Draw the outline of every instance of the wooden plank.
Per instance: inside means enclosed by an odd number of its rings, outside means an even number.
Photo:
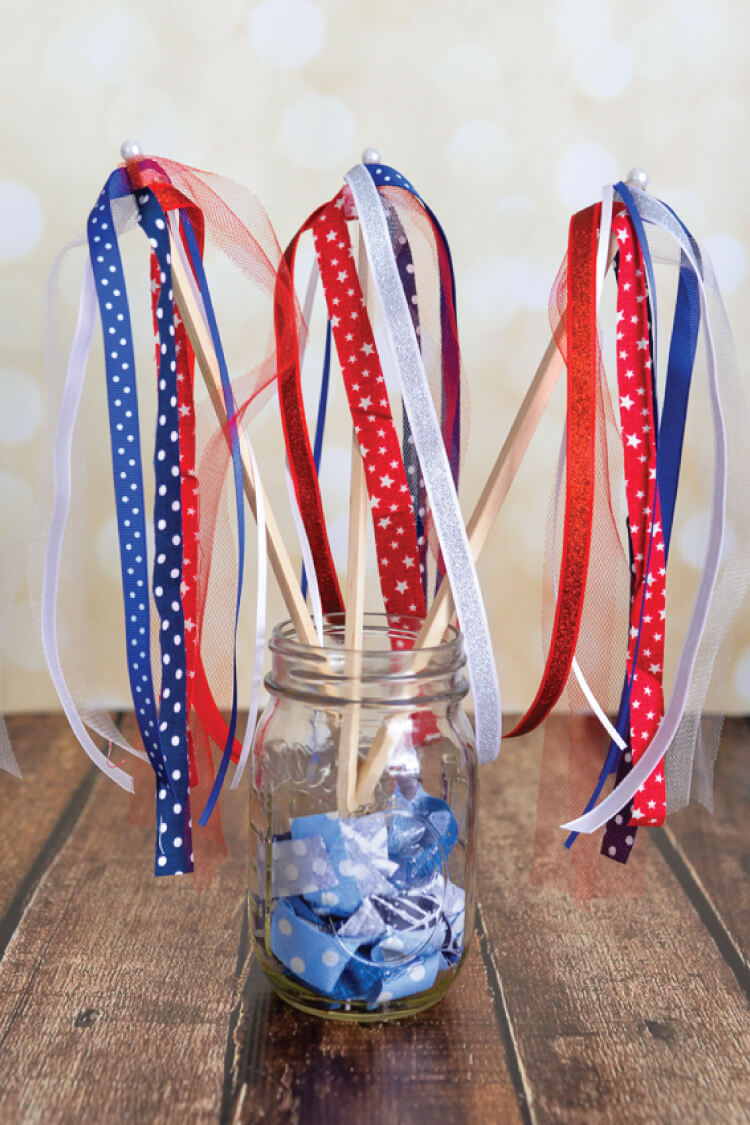
[[[36,873],[45,866],[43,861],[50,837],[57,827],[57,836],[63,838],[93,783],[93,768],[71,731],[64,716],[58,714],[40,715],[17,714],[7,718],[8,731],[23,775],[20,779],[0,771],[0,916],[9,932],[0,936],[0,950],[6,945],[19,918],[24,899],[33,889]]]
[[[228,1023],[239,992],[237,950],[246,897],[247,792],[230,793],[223,807],[231,857],[215,869],[212,885],[197,893],[190,878],[157,880],[153,876],[153,828],[128,822],[128,795],[98,777],[77,825],[41,881],[0,965],[0,1049],[3,1059],[3,1080],[0,1086],[0,1121],[53,1122],[216,1121],[221,1103]]]
[[[712,817],[702,806],[694,805],[669,818],[665,835],[685,868],[680,872],[692,880],[697,909],[701,909],[700,897],[705,908],[713,912],[717,923],[723,930],[746,974],[750,971],[750,894],[746,889],[750,873],[750,830],[748,826],[748,809],[750,801],[750,756],[748,752],[750,725],[747,719],[735,717],[727,719],[715,772],[715,813]],[[674,856],[667,850],[664,858],[679,870]]]
[[[480,889],[484,920],[494,945],[512,1033],[531,1096],[531,1116],[538,1122],[584,1123],[657,1121],[670,1123],[745,1122],[750,1115],[750,1086],[747,1080],[747,1057],[750,1046],[746,1001],[738,982],[657,848],[649,846],[638,898],[632,897],[632,884],[626,894],[577,902],[560,884],[533,885],[530,877],[536,848],[543,834],[534,834],[543,736],[536,732],[508,746],[497,761],[482,770]],[[557,852],[537,859],[534,878],[552,869],[563,836],[558,832]]]
[[[440,1004],[421,1015],[389,1024],[359,1025],[324,1021],[293,1011],[272,995],[257,966],[249,968],[237,1047],[242,1066],[241,1081],[226,1119],[236,1123],[257,1122],[302,1125],[353,1125],[425,1125],[425,1121],[455,1125],[495,1122],[511,1125],[524,1120],[505,1053],[479,942],[474,942],[458,980]]]

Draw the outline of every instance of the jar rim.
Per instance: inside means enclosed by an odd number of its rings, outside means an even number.
[[[270,651],[285,655],[298,657],[329,652],[358,656],[364,659],[381,656],[390,651],[390,645],[384,645],[382,649],[347,648],[344,644],[312,645],[299,639],[291,619],[284,619],[273,627],[269,643]],[[416,641],[425,619],[414,615],[369,611],[363,614],[363,633],[368,636],[380,635],[392,638],[400,635],[404,640]],[[463,658],[463,636],[457,625],[449,624],[444,631],[442,640],[436,644],[423,646],[416,650],[410,647],[398,650],[405,655],[414,650],[422,654],[453,654],[457,660]],[[346,615],[344,611],[323,615],[323,638],[344,637]]]

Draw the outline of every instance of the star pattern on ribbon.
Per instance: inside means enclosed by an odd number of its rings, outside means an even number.
[[[355,265],[344,209],[336,200],[321,211],[313,224],[313,236],[322,282],[354,427],[363,460],[373,524],[381,586],[386,610],[391,613],[425,616],[426,611],[421,572],[420,553],[409,486],[398,435],[393,421],[385,379]]]
[[[639,760],[659,727],[664,711],[662,678],[664,665],[666,604],[666,562],[657,483],[657,438],[647,289],[643,256],[625,207],[615,208],[612,226],[618,241],[617,364],[619,404],[625,471],[632,572],[627,664],[627,678],[631,682],[630,699],[629,746],[623,755],[618,780]],[[606,828],[602,849],[607,856],[625,862],[633,845],[637,825],[662,825],[667,814],[664,769],[659,765],[636,794],[630,809],[622,810]]]

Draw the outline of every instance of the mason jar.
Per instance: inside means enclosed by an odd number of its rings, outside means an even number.
[[[419,1011],[441,1000],[462,966],[473,931],[475,897],[474,880],[477,816],[477,764],[473,730],[461,706],[468,689],[462,635],[453,627],[439,646],[413,648],[421,623],[418,619],[373,614],[365,616],[361,650],[346,649],[344,615],[326,618],[322,647],[300,643],[289,621],[275,628],[270,642],[271,670],[265,681],[270,699],[258,725],[253,750],[249,861],[249,918],[257,958],[279,996],[296,1008],[324,1017],[365,1021],[390,1019]]]

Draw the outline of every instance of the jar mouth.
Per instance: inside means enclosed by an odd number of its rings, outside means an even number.
[[[343,655],[356,655],[365,660],[370,656],[395,655],[402,651],[405,655],[414,651],[428,657],[439,654],[448,662],[453,654],[457,663],[464,664],[462,633],[452,624],[446,628],[443,639],[436,645],[422,646],[414,650],[414,645],[425,620],[415,615],[394,614],[367,612],[363,615],[363,639],[366,645],[361,649],[352,649],[345,646],[346,613],[338,612],[323,616],[323,651],[334,651]],[[308,644],[299,640],[292,621],[287,619],[274,626],[269,643],[269,651],[291,656],[301,657],[321,654],[321,646]]]
[[[312,645],[299,641],[291,621],[284,621],[274,628],[269,644],[273,665],[264,682],[270,693],[315,699],[322,703],[352,702],[398,708],[411,701],[445,698],[462,698],[469,689],[463,671],[466,664],[462,633],[450,625],[441,644],[425,648],[413,647],[423,623],[422,618],[382,613],[365,613],[363,620],[363,646],[359,649],[345,648],[345,613],[336,613],[324,617],[323,646]]]

